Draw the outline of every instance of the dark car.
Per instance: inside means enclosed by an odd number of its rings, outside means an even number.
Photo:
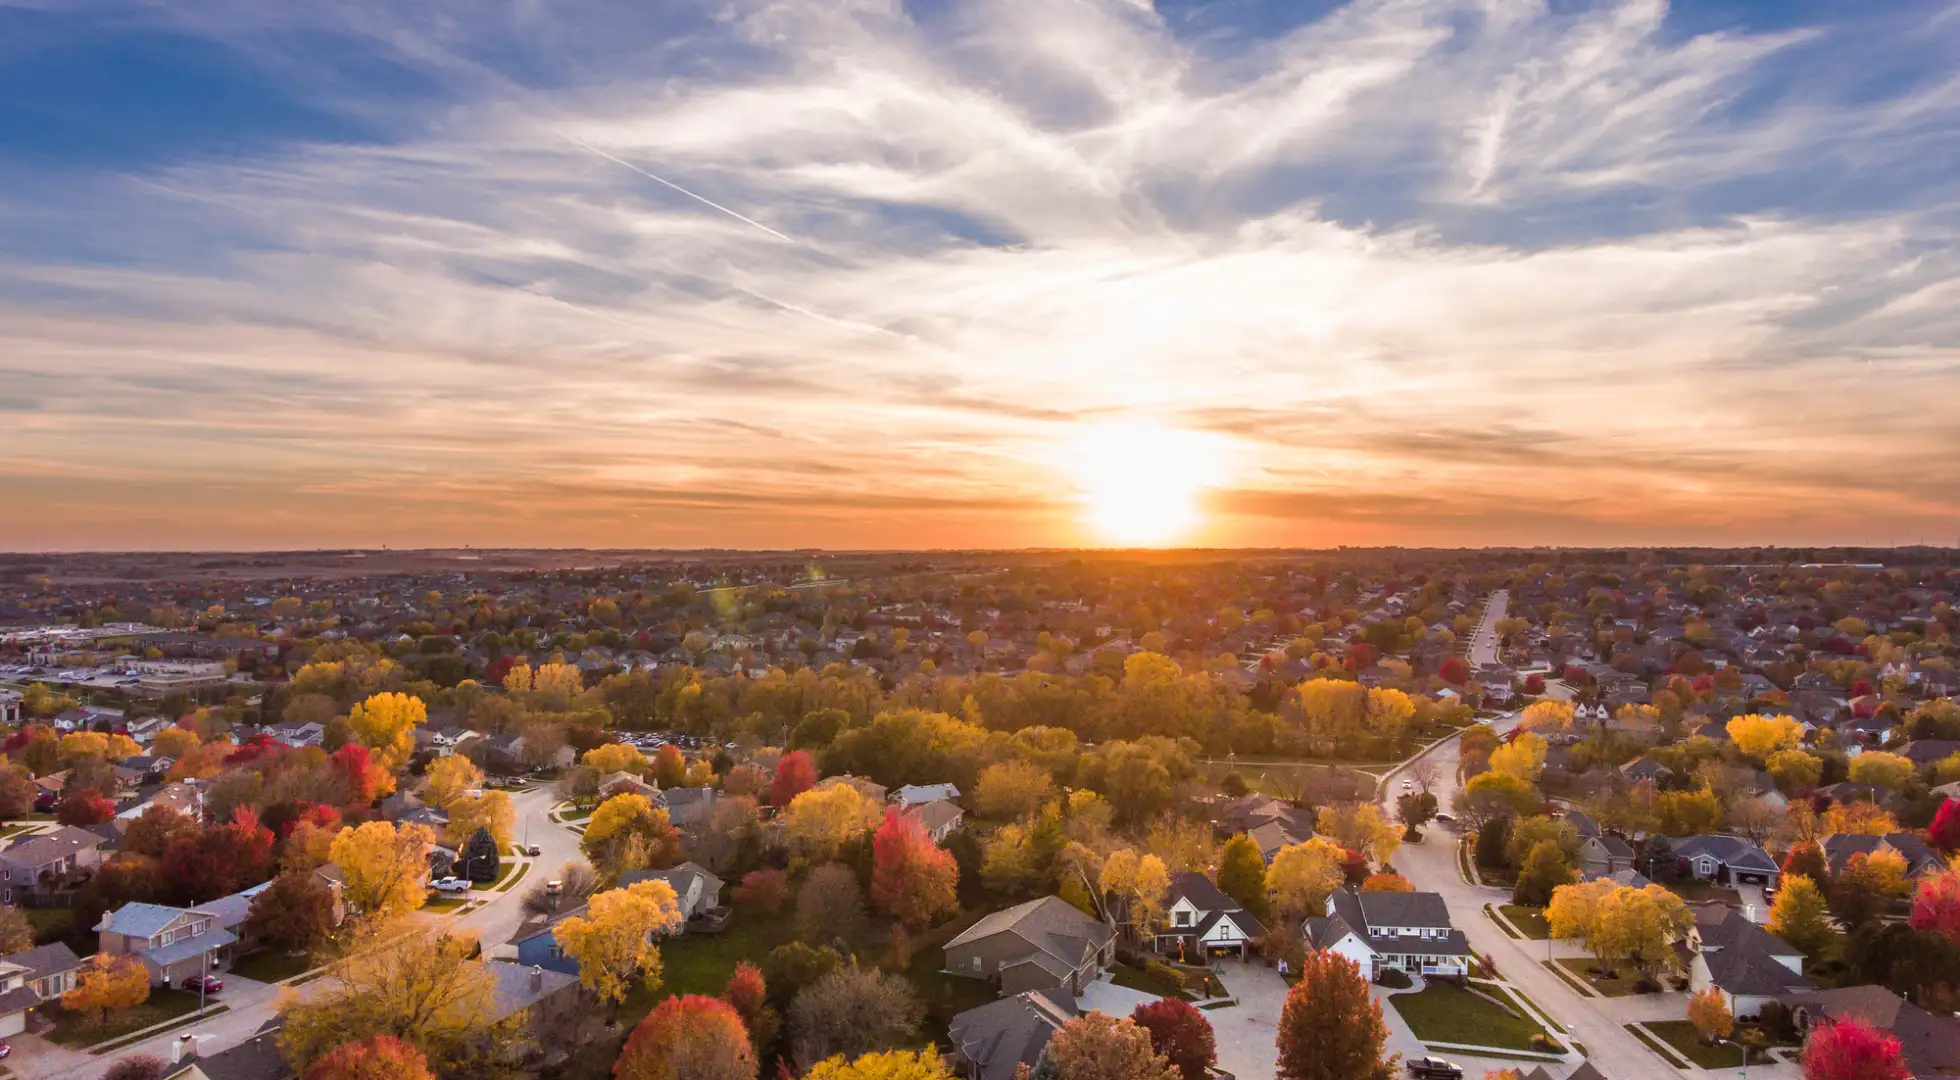
[[[215,994],[221,992],[225,986],[221,979],[208,975],[192,975],[184,978],[180,984],[181,988],[186,991],[201,991],[206,994]]]
[[[34,808],[36,812],[46,813],[52,812],[58,800],[57,793],[50,791],[42,791],[35,797]]]
[[[1409,1060],[1407,1066],[1410,1074],[1423,1080],[1461,1080],[1464,1072],[1460,1067],[1446,1060],[1432,1057],[1422,1057]]]
[[[541,847],[537,845],[531,845],[526,850],[527,855],[531,857],[537,857],[541,856]]]

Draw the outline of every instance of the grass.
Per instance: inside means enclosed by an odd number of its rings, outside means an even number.
[[[1551,1035],[1534,1021],[1521,1016],[1513,1016],[1480,997],[1446,982],[1433,981],[1420,993],[1393,995],[1390,1000],[1418,1038],[1427,1042],[1442,1042],[1525,1051],[1532,1051],[1531,1039],[1535,1035]]]
[[[1665,886],[1690,903],[1699,903],[1711,900],[1719,900],[1734,906],[1740,906],[1741,902],[1740,894],[1734,889],[1699,880],[1683,880]]]
[[[1696,1028],[1686,1020],[1647,1022],[1645,1028],[1690,1062],[1704,1069],[1728,1069],[1741,1067],[1743,1053],[1733,1045],[1704,1045]],[[1765,1062],[1765,1056],[1759,1051],[1751,1051],[1751,1062]]]
[[[1501,905],[1500,910],[1517,929],[1533,940],[1547,940],[1550,936],[1549,926],[1541,908],[1512,904]]]
[[[121,1037],[195,1012],[199,1002],[199,995],[173,989],[153,989],[148,1000],[142,1005],[112,1013],[104,1024],[97,1026],[87,1025],[80,1015],[61,1009],[46,1010],[55,1025],[46,1035],[49,1041],[72,1048],[84,1047]]]
[[[432,897],[426,901],[422,910],[429,912],[449,912],[463,907],[468,901],[463,898],[444,895]]]
[[[281,949],[268,948],[259,951],[232,962],[231,971],[244,978],[269,983],[276,983],[311,970],[315,963],[309,953],[303,952],[297,955],[291,955]]]
[[[16,824],[12,825],[0,826],[0,838],[7,837],[39,827],[35,825],[21,824]]]
[[[34,931],[36,944],[47,944],[66,941],[77,955],[85,957],[97,951],[97,936],[78,924],[75,908],[22,908]]]
[[[229,1011],[229,1006],[224,1004],[210,1005],[201,1017],[194,1014],[184,1016],[155,1030],[146,1031],[108,1044],[94,1047],[89,1051],[91,1055],[97,1056],[114,1052],[148,1040],[162,1033],[189,1025]]]
[[[1142,967],[1118,963],[1109,968],[1112,984],[1163,997],[1185,998],[1182,985]]]
[[[1598,996],[1586,981],[1576,977],[1567,969],[1561,966],[1556,961],[1540,961],[1541,965],[1557,976],[1575,991],[1583,996],[1589,997]]]
[[[518,866],[516,873],[497,888],[498,892],[508,892],[518,884],[528,872],[530,864],[526,863]]]
[[[1638,1039],[1656,1052],[1663,1060],[1676,1069],[1685,1069],[1689,1066],[1661,1040],[1647,1031],[1640,1024],[1628,1024],[1624,1027]]]
[[[1642,978],[1639,972],[1630,965],[1615,966],[1611,978],[1603,978],[1590,973],[1589,969],[1599,967],[1599,962],[1588,957],[1563,958],[1555,962],[1564,970],[1588,985],[1599,994],[1606,997],[1625,997],[1640,993],[1635,988]]]
[[[497,875],[490,882],[472,883],[471,888],[477,891],[488,891],[494,889],[508,878],[521,864],[507,860],[501,862]]]
[[[758,964],[772,949],[795,938],[796,934],[788,918],[748,919],[738,917],[721,935],[688,935],[662,942],[660,952],[664,971],[660,990],[646,1001],[647,1010],[664,997],[691,994],[719,996],[738,964],[744,960]]]

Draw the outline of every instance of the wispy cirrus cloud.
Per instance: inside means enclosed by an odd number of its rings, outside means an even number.
[[[123,90],[84,99],[69,129],[50,106],[1,131],[0,282],[9,424],[0,427],[0,493],[33,510],[0,526],[0,547],[463,543],[923,546],[1097,542],[1076,523],[1067,458],[1081,424],[1147,422],[1208,433],[1224,462],[1203,542],[1245,544],[1880,540],[1948,537],[1960,517],[1960,471],[1948,403],[1960,399],[1960,265],[1952,215],[1960,94],[1950,63],[1960,24],[1931,3],[1898,5],[1877,19],[1792,18],[1786,5],[1360,0],[1314,7],[1028,0],[607,5],[541,0],[491,15],[446,4],[0,8],[0,68],[70,63],[139,61]],[[217,72],[204,89],[265,99],[193,124],[201,90],[173,99],[184,55]],[[135,137],[124,111],[170,120]]]

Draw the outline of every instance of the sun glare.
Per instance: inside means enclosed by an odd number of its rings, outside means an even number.
[[[1200,523],[1199,496],[1218,482],[1219,464],[1215,447],[1195,432],[1146,424],[1096,426],[1081,432],[1069,447],[1068,469],[1075,480],[1086,526],[1112,543],[1134,546],[1162,546],[1182,539]]]

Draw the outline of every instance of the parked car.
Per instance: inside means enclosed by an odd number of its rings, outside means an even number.
[[[224,987],[222,980],[210,975],[191,975],[181,980],[180,985],[181,989],[194,992],[201,991],[207,995],[216,994],[222,991]]]
[[[541,857],[541,847],[537,845],[530,845],[526,850],[526,854],[531,857]]]
[[[0,1039],[0,1059],[4,1059],[11,1054],[11,1046],[9,1042]]]
[[[1432,1057],[1421,1057],[1408,1061],[1407,1067],[1410,1074],[1423,1080],[1461,1080],[1464,1074],[1460,1067],[1446,1060]]]
[[[431,883],[431,888],[438,891],[449,892],[468,892],[471,888],[471,883],[465,878],[450,876],[437,879]]]

